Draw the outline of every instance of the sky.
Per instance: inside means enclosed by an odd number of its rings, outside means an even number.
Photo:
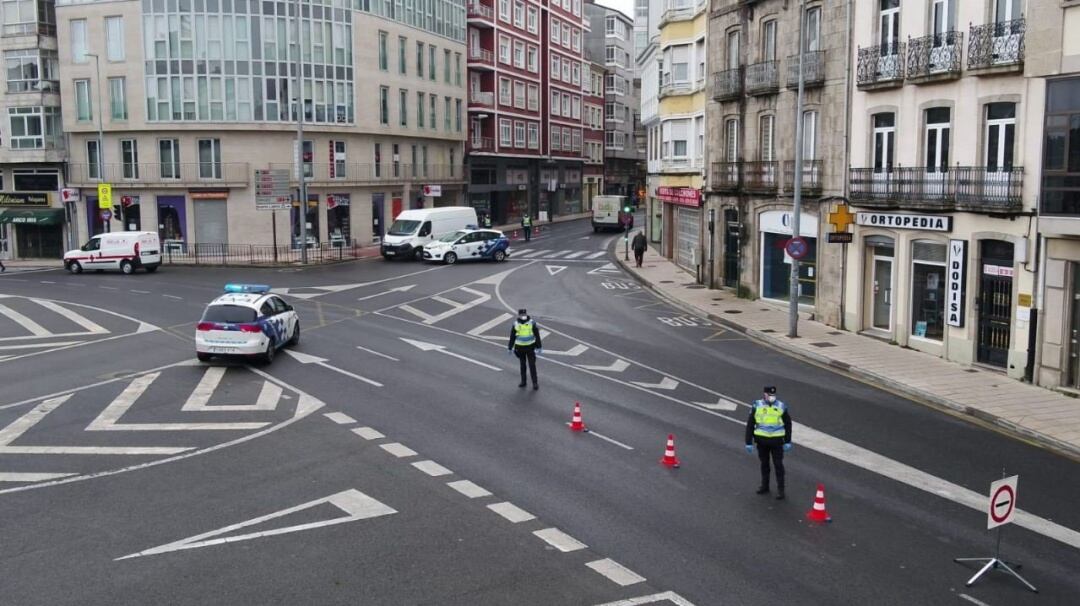
[[[633,19],[633,0],[596,0],[596,3],[600,5],[605,6],[619,10],[627,16]]]

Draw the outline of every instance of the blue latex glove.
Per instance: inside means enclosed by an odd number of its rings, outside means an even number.
[[[747,453],[752,454],[753,452],[753,445],[751,444],[746,444],[745,447]]]
[[[787,452],[791,450],[794,444],[790,443],[785,443],[783,446],[783,451]]]
[[[538,348],[536,351],[536,352],[538,355],[543,353],[543,349],[542,348]]]

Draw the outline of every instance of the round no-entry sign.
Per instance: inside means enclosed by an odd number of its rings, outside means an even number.
[[[1018,476],[1014,476],[993,482],[991,486],[988,513],[988,529],[1010,523],[1015,513],[1017,485]]]
[[[807,255],[809,251],[809,246],[805,239],[796,236],[788,240],[784,248],[789,256],[795,259],[801,259]]]
[[[112,217],[112,211],[107,209],[104,209],[100,211],[100,215],[102,220],[107,221],[111,219]]]

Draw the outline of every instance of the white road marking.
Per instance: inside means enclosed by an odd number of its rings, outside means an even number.
[[[627,450],[634,450],[633,447],[598,433],[590,429],[588,434],[623,448]]]
[[[679,386],[679,382],[674,380],[669,377],[665,376],[659,383],[633,382],[632,383],[639,386],[651,389],[655,389],[674,390]]]
[[[571,252],[573,252],[570,250],[561,250],[547,255],[547,258],[555,258]]]
[[[99,286],[100,289],[113,290],[118,290],[120,289],[116,287],[104,286]]]
[[[295,359],[302,364],[310,364],[312,363],[343,375],[377,387],[383,387],[383,384],[351,372],[329,365],[327,359],[303,353],[290,349],[285,349],[284,352]]]
[[[693,403],[707,409],[712,410],[733,411],[738,408],[738,403],[722,396],[718,398],[717,403],[697,402]]]
[[[606,254],[607,251],[601,251],[593,253],[592,253],[583,258],[587,259],[595,259],[600,257]]]
[[[501,368],[446,350],[445,346],[428,343],[421,341],[399,337],[399,338],[407,343],[416,347],[422,351],[434,351],[457,358],[476,365],[487,368],[494,371],[501,371]]]
[[[504,341],[505,337],[501,336],[484,334],[496,327],[512,320],[514,316],[509,313],[504,313],[489,321],[468,331],[467,334],[487,339]]]
[[[585,565],[617,584],[624,587],[645,581],[646,579],[637,574],[611,559],[607,558],[591,562]]]
[[[567,266],[555,265],[545,265],[545,267],[550,276],[554,276],[563,271],[567,268]]]
[[[130,292],[138,294],[151,294],[150,291],[139,290],[131,289]]]
[[[605,366],[583,365],[576,365],[580,368],[588,370],[601,371],[605,371],[621,373],[622,372],[629,368],[630,364],[624,360],[618,359],[610,365]]]
[[[526,256],[534,251],[534,249],[528,248],[517,251],[513,251],[514,256],[523,257],[521,256]]]
[[[425,324],[434,324],[487,302],[491,299],[491,295],[463,286],[456,289],[474,295],[474,299],[463,303],[455,301],[439,295],[434,295],[426,298],[440,302],[451,308],[441,313],[433,315],[417,309],[408,304],[397,306],[401,310],[406,311],[422,319]]]
[[[226,404],[212,405],[208,403],[211,396],[218,386],[227,369],[223,367],[212,367],[207,367],[200,382],[189,396],[181,409],[186,412],[195,411],[271,411],[276,409],[282,395],[282,389],[277,385],[269,381],[264,381],[257,401],[253,404]]]
[[[395,442],[380,445],[380,447],[397,458],[405,458],[417,455],[417,452],[400,443]]]
[[[56,284],[56,282],[52,281],[47,281],[43,280],[39,282],[43,284]]]
[[[417,285],[413,284],[389,289],[388,290],[358,298],[357,301],[363,301],[371,299],[393,293],[398,292],[406,292],[412,289]]]
[[[570,349],[565,351],[561,351],[545,349],[545,355],[552,355],[561,356],[576,357],[590,349],[588,347],[580,344],[576,344]]]
[[[329,412],[324,414],[324,416],[335,423],[340,425],[356,423],[356,420],[346,414],[339,412]]]
[[[433,461],[428,460],[411,463],[413,464],[411,465],[432,477],[436,477],[453,474],[452,471]]]
[[[167,294],[163,294],[162,297],[178,300],[183,300],[183,298],[181,297]]]
[[[62,341],[60,342],[40,342],[28,344],[0,346],[0,350],[15,350],[38,349],[48,347],[62,347],[80,343],[83,341]]]
[[[483,488],[468,480],[458,480],[460,481],[449,482],[447,485],[467,497],[472,499],[489,496],[493,493]]]
[[[5,447],[38,423],[48,414],[64,403],[75,394],[68,394],[45,400],[4,428],[0,432],[0,447]]]
[[[588,546],[556,528],[547,528],[540,530],[534,531],[533,534],[561,552],[566,553],[584,549]]]
[[[613,264],[610,262],[586,273],[591,274],[622,274],[621,270],[620,270]]]
[[[536,257],[546,254],[552,251],[549,249],[543,249],[539,250],[535,250],[531,252],[527,255],[518,255],[524,257]]]
[[[216,430],[255,430],[268,426],[269,422],[237,422],[233,423],[223,422],[163,423],[119,423],[119,419],[127,412],[159,376],[160,372],[146,374],[136,378],[86,427],[86,431],[193,431]]]
[[[5,316],[20,325],[35,336],[48,336],[52,334],[50,331],[28,317],[4,305],[0,304],[0,315]]]
[[[519,523],[535,519],[534,515],[521,509],[509,502],[502,502],[488,505],[487,507],[491,510],[513,523]]]
[[[394,514],[396,510],[355,489],[349,489],[336,494],[201,534],[115,559],[115,561],[170,552],[236,542],[290,533]],[[347,515],[340,517],[253,533],[220,537],[232,532],[324,504],[334,505]]]
[[[72,476],[77,474],[71,473],[41,473],[19,472],[0,472],[0,482],[38,482]]]
[[[368,441],[385,438],[384,434],[370,427],[361,427],[352,429],[352,432],[364,439]]]
[[[959,597],[965,600],[978,606],[988,606],[990,605],[977,599],[969,595],[965,594],[958,594],[958,598]]]
[[[596,606],[640,606],[646,604],[670,603],[676,606],[694,606],[694,604],[673,592],[666,592],[626,599],[598,605]]]
[[[361,350],[376,356],[396,362],[400,361],[399,359],[377,351],[361,346],[356,346],[357,349]]]
[[[36,299],[30,299],[36,304],[62,316],[84,328],[87,332],[95,334],[101,334],[108,333],[108,330],[81,315],[61,306],[50,300]]]
[[[587,251],[578,251],[570,254],[565,257],[565,259],[574,259],[582,256],[587,254],[589,252]]]

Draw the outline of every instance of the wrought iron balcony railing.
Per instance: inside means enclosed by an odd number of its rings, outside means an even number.
[[[892,167],[888,169],[854,168],[849,169],[850,197],[856,205],[889,208],[903,207],[936,210],[965,210],[975,212],[996,212],[1021,210],[1022,203],[1023,168],[996,169],[984,167]]]
[[[140,187],[170,185],[179,186],[209,186],[247,187],[254,177],[254,173],[248,162],[224,163],[154,163],[105,163],[103,168],[104,178],[102,178],[101,169],[96,163],[68,163],[68,183],[75,186],[90,186],[100,182],[113,183],[118,187]]]
[[[469,106],[480,106],[494,108],[494,93],[489,91],[472,91],[469,96]]]
[[[762,193],[769,193],[776,192],[779,187],[778,161],[749,161],[742,164],[742,181],[743,187],[747,192]]]
[[[494,138],[488,137],[473,136],[469,138],[469,150],[474,153],[492,153],[496,151]]]
[[[472,0],[468,3],[467,10],[467,18],[471,20],[474,19],[478,19],[490,22],[494,22],[494,12],[492,7],[484,4],[476,0]]]
[[[468,53],[468,61],[472,63],[477,63],[490,66],[494,66],[495,64],[494,52],[486,49],[474,47],[470,47]]]
[[[970,27],[968,55],[968,69],[972,70],[999,67],[1018,67],[1023,64],[1025,56],[1025,40],[1026,24],[1024,18],[1015,20],[998,22]]]
[[[820,193],[822,189],[822,160],[816,160],[804,159],[802,169],[802,191],[809,194]],[[791,192],[794,191],[795,161],[786,161],[784,164],[784,179],[785,189]]]
[[[857,87],[872,88],[886,86],[900,86],[904,75],[904,43],[899,41],[891,41],[883,44],[858,49],[857,74]]]
[[[741,96],[743,89],[743,69],[741,67],[717,72],[713,74],[713,98],[720,101],[733,99]]]
[[[748,95],[757,95],[774,93],[779,90],[779,61],[767,61],[746,66],[745,77],[745,90]]]
[[[919,38],[909,39],[907,49],[907,79],[959,77],[961,70],[963,43],[963,32],[950,31]]]
[[[737,191],[739,186],[740,168],[741,163],[737,162],[712,162],[709,181],[711,189],[715,191],[721,191],[732,192]]]
[[[803,69],[804,87],[821,86],[825,80],[825,51],[810,51],[802,54],[805,64]],[[793,89],[798,87],[800,55],[790,55],[788,59],[788,66],[787,87]]]
[[[378,164],[338,162],[334,163],[307,163],[304,167],[306,183],[330,186],[367,183],[434,182],[455,182],[464,181],[467,177],[463,165],[437,164],[416,164],[384,162]],[[292,183],[297,183],[295,163],[271,163],[271,169],[289,170]]]

